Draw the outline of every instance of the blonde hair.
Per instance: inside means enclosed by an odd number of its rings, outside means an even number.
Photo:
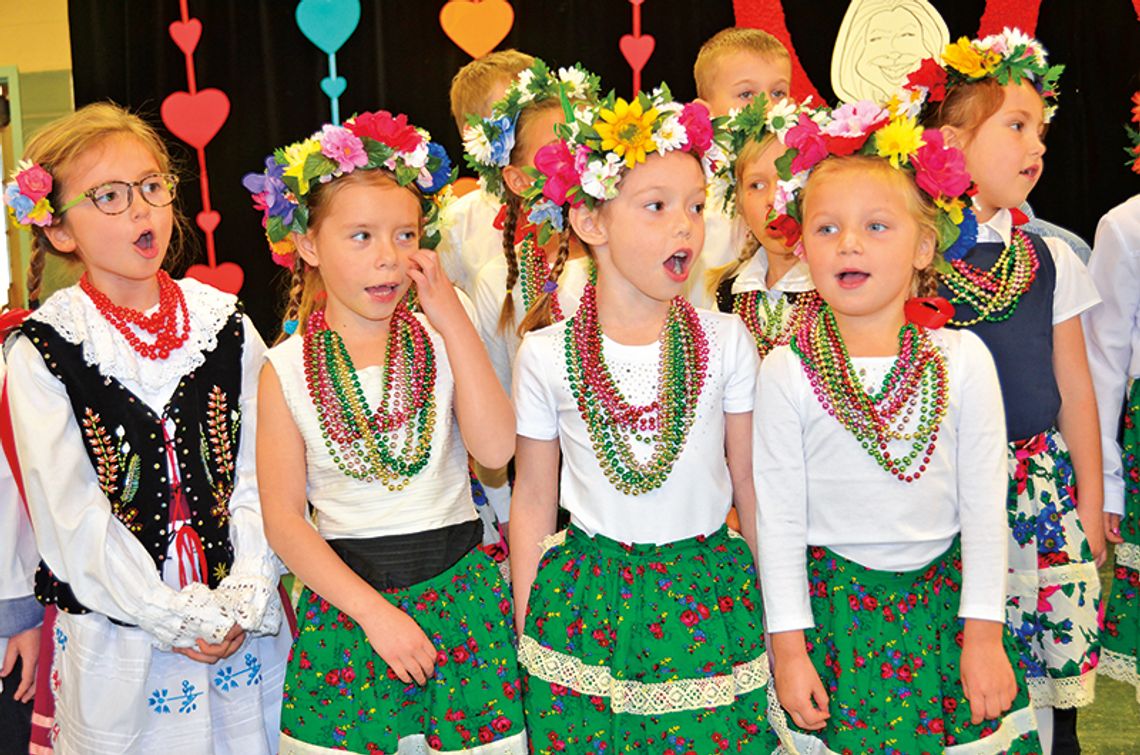
[[[324,299],[325,289],[318,267],[311,266],[296,250],[290,276],[286,307],[283,317],[283,324],[294,320],[297,324],[296,333],[303,334],[308,317],[319,308],[320,302]],[[327,208],[338,192],[351,185],[390,186],[399,186],[394,175],[384,169],[356,170],[325,183],[314,183],[306,199],[308,214],[308,233],[315,233],[323,221]],[[422,231],[423,215],[420,203],[421,194],[413,182],[401,187],[413,193],[417,200],[417,210]],[[290,334],[283,329],[276,342],[284,341]]]
[[[52,206],[58,210],[65,202],[62,190],[68,172],[82,155],[117,136],[134,137],[153,155],[162,173],[173,172],[172,159],[165,144],[154,128],[142,118],[111,102],[100,102],[88,105],[43,127],[30,139],[25,148],[23,158],[44,168],[53,178],[53,189],[49,198]],[[48,253],[72,261],[73,256],[60,254],[52,245],[42,227],[32,226],[32,251],[27,278],[28,305],[35,307],[38,302]],[[174,207],[174,237],[163,263],[165,269],[177,264],[183,238],[187,236],[185,217]],[[57,213],[55,224],[62,222]]]
[[[800,206],[806,219],[807,202],[813,185],[828,176],[845,172],[855,172],[875,174],[892,183],[901,190],[907,213],[918,223],[920,234],[929,233],[937,254],[938,235],[937,210],[931,198],[919,188],[910,172],[893,167],[885,158],[869,155],[853,155],[840,157],[830,157],[817,164],[809,176],[800,196]],[[938,276],[932,264],[915,270],[912,289],[915,295],[924,297],[936,295],[938,287]]]
[[[453,77],[449,93],[451,113],[461,135],[467,124],[467,115],[474,114],[483,117],[489,113],[483,112],[488,108],[490,91],[497,82],[513,80],[521,71],[530,67],[535,61],[534,56],[512,49],[507,49],[490,53],[467,63]]]
[[[721,30],[711,37],[700,47],[693,70],[698,98],[707,99],[712,95],[711,90],[716,64],[727,55],[738,52],[750,52],[762,56],[791,60],[788,50],[778,39],[768,32],[756,28],[732,27]]]

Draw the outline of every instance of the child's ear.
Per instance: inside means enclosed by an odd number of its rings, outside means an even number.
[[[956,127],[948,125],[944,125],[939,129],[947,146],[956,148],[960,150],[964,150],[965,146],[964,132],[960,129]]]
[[[316,252],[316,248],[312,238],[312,228],[307,233],[303,234],[295,232],[290,232],[290,238],[298,252],[303,260],[313,267],[319,267],[319,259]]]
[[[44,233],[51,245],[56,251],[67,254],[74,253],[77,248],[77,242],[64,223],[60,222],[43,228]]]
[[[533,180],[522,171],[519,167],[512,165],[507,165],[502,168],[502,174],[504,182],[509,190],[520,198],[530,186]]]
[[[937,237],[934,232],[929,231],[922,234],[914,259],[914,269],[919,270],[924,269],[928,267],[932,264],[937,245]]]
[[[592,248],[604,245],[608,242],[608,234],[600,215],[600,207],[591,209],[583,205],[570,208],[569,217],[570,225],[579,240]]]

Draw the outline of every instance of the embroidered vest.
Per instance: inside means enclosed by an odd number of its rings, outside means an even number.
[[[1053,300],[1057,272],[1052,254],[1040,236],[1027,233],[1040,262],[1036,276],[1028,291],[1020,298],[1016,311],[1008,320],[1001,322],[980,322],[968,327],[986,343],[995,361],[1005,407],[1008,439],[1012,441],[1031,437],[1052,427],[1060,410],[1061,400],[1053,366]],[[964,259],[982,269],[990,268],[1005,248],[1000,242],[984,242],[974,246]],[[954,319],[967,320],[977,316],[975,310],[966,303],[958,303]],[[942,284],[938,294],[949,299],[953,294]]]
[[[187,519],[201,545],[193,542],[194,551],[204,557],[204,573],[211,589],[228,573],[234,557],[228,529],[228,503],[234,484],[240,434],[240,397],[242,382],[243,325],[240,311],[235,311],[217,334],[217,346],[197,369],[183,376],[160,417],[128,389],[83,360],[82,345],[68,343],[51,326],[30,318],[19,328],[38,350],[50,371],[65,386],[91,462],[114,516],[141,542],[161,575],[172,539],[170,512],[172,505],[182,510],[177,519]],[[43,561],[36,572],[35,594],[42,604],[54,604],[68,613],[88,613],[67,584],[56,579]],[[170,480],[170,459],[177,459],[177,481]],[[165,422],[171,419],[175,431],[168,435]]]

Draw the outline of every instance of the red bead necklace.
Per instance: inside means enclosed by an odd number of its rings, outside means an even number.
[[[171,353],[181,347],[188,339],[190,326],[187,305],[180,287],[163,271],[159,271],[156,276],[159,288],[159,307],[153,314],[147,315],[133,309],[116,305],[107,296],[92,285],[86,273],[80,278],[80,288],[88,295],[99,312],[127,341],[136,352],[145,358],[153,360],[167,359]],[[144,343],[131,326],[136,327],[155,337],[154,343]],[[181,318],[181,328],[177,325]]]

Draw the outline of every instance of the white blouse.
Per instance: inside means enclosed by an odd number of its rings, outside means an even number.
[[[451,282],[466,293],[472,293],[479,270],[488,262],[498,256],[502,256],[502,231],[494,228],[494,222],[502,205],[496,197],[480,188],[467,193],[447,205],[443,211],[441,240],[437,249],[441,266]]]
[[[937,330],[931,335],[948,362],[949,408],[940,427],[935,451],[924,475],[909,484],[884,471],[855,437],[822,408],[797,356],[788,345],[776,348],[766,357],[760,369],[754,418],[754,473],[758,504],[759,561],[768,630],[778,632],[812,627],[805,548],[820,545],[874,570],[903,571],[921,568],[946,550],[961,532],[964,574],[959,616],[1004,621],[1007,540],[1006,510],[1007,478],[1006,439],[1001,394],[993,359],[979,337],[969,331]],[[895,361],[894,357],[853,358],[866,386],[876,390]],[[909,441],[892,441],[889,448],[897,458],[910,449]]]
[[[767,254],[761,246],[740,270],[733,282],[731,289],[733,295],[753,291],[765,291],[773,300],[785,293],[797,293],[811,291],[815,288],[807,263],[798,259],[789,270],[769,289],[766,281],[769,267]]]
[[[213,591],[198,581],[178,590],[177,581],[159,573],[146,549],[115,516],[99,485],[64,385],[51,374],[34,345],[25,337],[16,338],[8,347],[8,386],[17,450],[40,555],[60,580],[68,583],[81,603],[93,611],[138,626],[152,635],[157,648],[191,646],[198,637],[217,643],[235,622],[253,634],[276,634],[282,614],[276,590],[281,568],[264,535],[256,477],[255,453],[257,380],[264,344],[249,319],[244,317],[240,444],[234,490],[229,501],[231,538],[235,556],[230,572]],[[164,361],[144,359],[103,317],[77,285],[57,292],[30,317],[52,326],[68,343],[82,344],[85,361],[116,380],[160,416],[183,376],[203,364],[236,305],[236,298],[192,279],[179,281],[190,313],[189,340]],[[167,559],[167,567],[173,567],[177,559]]]
[[[568,381],[564,341],[567,325],[565,321],[525,335],[516,363],[514,398],[519,435],[539,440],[560,440],[562,455],[560,502],[570,513],[574,523],[589,534],[599,534],[624,543],[665,543],[714,532],[723,525],[732,501],[732,487],[725,458],[725,413],[752,412],[758,360],[753,342],[741,320],[733,315],[697,310],[708,342],[707,374],[691,429],[668,477],[661,487],[636,496],[623,495],[608,481],[600,465]],[[656,398],[660,344],[624,345],[602,336],[602,348],[605,361],[625,400],[637,405],[646,405]],[[650,457],[651,445],[632,439],[635,456],[643,461]]]

